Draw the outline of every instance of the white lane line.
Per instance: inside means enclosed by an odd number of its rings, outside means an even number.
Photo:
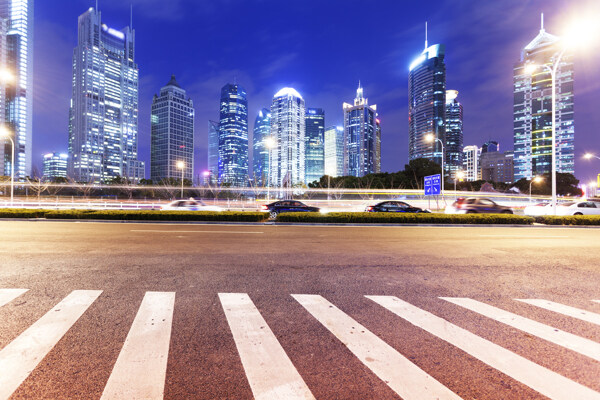
[[[368,298],[416,326],[459,348],[477,359],[552,399],[562,399],[566,400],[579,399],[596,400],[600,399],[600,393],[575,382],[489,341],[428,312],[414,306],[393,296],[365,296]]]
[[[28,289],[0,289],[0,307],[1,307],[6,304],[7,304],[16,298],[28,291]]]
[[[146,292],[127,337],[103,392],[101,399],[159,399],[163,398],[175,298],[175,292]]]
[[[487,317],[548,341],[591,358],[600,361],[600,344],[593,341],[555,328],[521,316],[468,298],[453,298],[439,297],[442,299]]]
[[[72,292],[20,335],[0,351],[0,400],[8,399],[36,367],[41,360],[49,353],[56,344],[98,297],[103,291],[91,290],[77,290]]]
[[[265,232],[245,231],[220,231],[212,230],[214,231],[208,230],[203,231],[195,230],[129,230],[132,232],[150,232],[173,233],[219,233],[242,234],[262,234]]]
[[[401,397],[406,400],[415,399],[461,399],[457,395],[448,389],[370,331],[319,295],[292,295],[307,311],[329,330],[365,365]]]
[[[600,303],[600,300],[592,300],[593,302]]]
[[[591,312],[581,309],[542,299],[514,299],[517,301],[522,302],[545,309],[551,311],[588,322],[593,324],[600,325],[600,314]]]
[[[241,293],[218,293],[223,308],[247,377],[255,399],[260,400],[283,399],[314,399],[314,397],[273,333],[247,294]]]
[[[503,235],[499,234],[498,235],[490,234],[481,234],[478,236],[483,237],[496,237],[501,238],[499,237],[516,238],[538,239],[551,238],[567,238],[570,236],[561,236],[557,235],[541,236],[519,235],[515,235],[507,234]]]

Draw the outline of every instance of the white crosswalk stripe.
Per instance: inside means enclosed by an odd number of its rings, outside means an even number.
[[[349,350],[363,363],[399,395],[405,400],[414,399],[459,399],[461,398],[411,362],[397,351],[357,322],[319,295],[292,295],[304,308],[346,345]]]
[[[6,304],[7,304],[16,298],[28,291],[28,289],[0,289],[0,307],[1,307]]]
[[[566,400],[579,399],[600,399],[600,393],[575,382],[489,341],[478,336],[426,311],[420,309],[404,301],[392,296],[365,296],[414,325],[457,347],[481,361],[552,399],[562,399]]]
[[[541,299],[515,299],[515,300],[558,313],[571,317],[585,321],[593,324],[600,325],[600,314],[595,313],[591,312],[581,309]]]
[[[8,399],[12,394],[30,374],[38,364],[98,297],[103,292],[96,290],[75,290],[4,348],[0,352],[0,400]]]
[[[314,399],[314,397],[273,333],[247,294],[239,293],[219,293],[219,297],[232,333],[248,380],[255,399],[260,400],[283,399],[293,400],[298,399]]]
[[[103,392],[101,399],[163,399],[169,347],[175,299],[175,292],[146,292],[127,337]]]

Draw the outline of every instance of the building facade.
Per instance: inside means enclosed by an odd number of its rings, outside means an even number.
[[[442,160],[442,146],[437,140],[427,141],[426,137],[430,135],[446,144],[445,130],[446,126],[445,119],[446,85],[445,45],[437,44],[425,48],[421,55],[410,64],[409,71],[409,156],[409,160],[420,158],[425,158],[440,164]]]
[[[324,174],[333,177],[342,176],[344,172],[344,128],[340,126],[330,126],[324,130]]]
[[[514,67],[514,145],[515,181],[523,178],[530,179],[535,176],[552,172],[552,104],[551,75],[546,67],[551,68],[555,57],[560,50],[559,38],[546,32],[542,25],[540,32],[522,51],[520,60]],[[574,121],[574,82],[573,59],[571,54],[566,52],[558,68],[556,82],[556,172],[574,174],[574,136],[575,132]],[[537,70],[530,75],[524,69],[529,62],[539,66]]]
[[[232,84],[227,83],[221,90],[219,129],[219,139],[218,152],[219,156],[218,165],[218,180],[219,184],[224,184],[240,187],[244,187],[248,185],[249,172],[248,159],[248,108],[247,95],[245,89],[240,85],[236,83]]]
[[[494,152],[499,152],[500,150],[499,142],[491,140],[484,143],[481,148],[481,153]]]
[[[187,98],[185,90],[181,88],[173,75],[167,85],[161,88],[159,95],[154,95],[151,110],[151,178],[154,184],[168,178],[181,179],[182,171],[178,167],[178,162],[183,162],[183,178],[193,181],[194,169],[194,111],[192,99]]]
[[[274,96],[271,108],[271,136],[276,143],[271,153],[270,178],[270,186],[283,186],[288,187],[306,183],[305,174],[305,104],[303,98],[295,89],[287,87],[277,92]]]
[[[218,179],[219,169],[219,122],[208,120],[208,169],[205,174],[205,181],[209,184],[216,184]]]
[[[458,91],[454,90],[446,90],[445,119],[446,123],[445,130],[446,139],[445,144],[445,168],[446,172],[451,179],[455,178],[457,172],[463,168],[462,164],[463,136],[463,107],[461,103],[457,101]]]
[[[117,177],[123,177],[136,183],[145,177],[144,163],[138,160],[138,66],[135,61],[135,33],[129,26],[117,31],[102,23],[100,12],[91,8],[78,19],[78,46],[74,49],[73,62],[73,87],[69,119],[69,175],[78,182],[95,183],[108,182]]]
[[[380,156],[378,160],[378,140],[380,143],[380,127],[378,130],[377,115],[377,105],[368,105],[368,99],[364,97],[363,90],[359,83],[356,96],[353,104],[343,103],[344,119],[344,175],[360,177],[365,175],[374,173],[380,169]]]
[[[0,68],[1,72],[0,83],[0,121],[9,132],[15,144],[15,158],[14,173],[15,179],[22,180],[32,175],[32,124],[33,92],[33,68],[34,0],[0,0]],[[12,148],[9,140],[0,140],[0,175],[10,175]]]
[[[481,179],[488,181],[510,183],[514,182],[514,166],[513,162],[514,158],[514,152],[508,151],[504,153],[498,152],[492,152],[482,153],[480,158],[481,166]]]
[[[324,110],[319,108],[307,108],[305,118],[305,167],[306,183],[311,183],[319,180],[324,174],[324,143],[325,115]]]
[[[269,147],[274,144],[272,140],[270,140],[271,114],[269,110],[265,108],[259,111],[259,112],[255,121],[253,132],[253,172],[255,185],[266,186],[269,172],[269,156],[272,149]]]
[[[465,146],[463,149],[463,153],[462,157],[463,163],[464,179],[467,181],[476,181],[481,179],[480,168],[480,162],[481,149],[474,145],[469,146]]]
[[[48,153],[43,156],[43,181],[52,181],[57,178],[67,178],[67,166],[68,154],[62,153]]]

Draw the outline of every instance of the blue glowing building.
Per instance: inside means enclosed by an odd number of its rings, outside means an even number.
[[[218,182],[221,184],[227,184],[232,186],[243,187],[248,185],[248,106],[246,92],[238,83],[233,84],[226,84],[221,90],[218,150]]]

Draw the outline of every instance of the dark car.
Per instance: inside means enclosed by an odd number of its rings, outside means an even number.
[[[281,200],[283,201],[278,201],[265,205],[261,206],[261,210],[270,212],[270,218],[275,218],[279,213],[286,212],[319,212],[320,208],[308,206],[299,201],[291,200]]]
[[[492,213],[513,214],[512,208],[500,205],[489,199],[483,198],[459,198],[451,205],[447,206],[446,211],[445,209],[446,214],[454,214],[485,213]]]
[[[420,208],[411,206],[407,203],[400,201],[385,201],[372,206],[367,206],[365,210],[367,212],[392,212],[415,213],[429,213],[429,210],[424,210]]]

